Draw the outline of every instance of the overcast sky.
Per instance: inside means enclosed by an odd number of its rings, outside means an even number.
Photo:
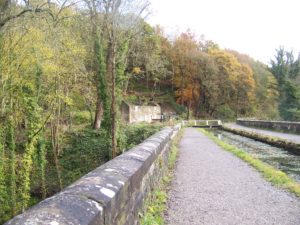
[[[278,47],[283,46],[288,50],[292,49],[296,52],[300,51],[300,0],[151,0],[152,13],[147,20],[152,25],[158,24],[164,27],[167,34],[172,35],[177,32],[186,31],[188,27],[198,36],[204,35],[205,39],[209,39],[215,41],[223,48],[230,48],[249,55],[254,58],[263,62],[268,63]]]

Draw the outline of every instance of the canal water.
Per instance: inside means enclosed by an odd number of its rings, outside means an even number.
[[[281,148],[276,147],[245,137],[228,132],[220,130],[213,130],[214,135],[225,142],[235,146],[248,152],[253,156],[270,165],[288,174],[288,175],[296,180],[300,183],[300,155],[296,155]]]

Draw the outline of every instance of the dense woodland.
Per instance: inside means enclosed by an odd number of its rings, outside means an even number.
[[[173,107],[181,118],[218,118],[226,120],[233,120],[238,117],[252,117],[263,119],[300,120],[300,83],[299,68],[300,58],[282,48],[277,49],[269,66],[238,52],[220,48],[217,43],[197,38],[189,30],[169,39],[160,27],[152,27],[143,19],[148,12],[148,2],[140,0],[59,0],[55,1],[33,0],[0,0],[0,222],[7,220],[32,204],[56,192],[100,164],[124,151],[159,129],[160,126],[128,126],[121,121],[119,109],[122,100],[128,100],[144,98],[148,101],[156,101],[165,102]]]

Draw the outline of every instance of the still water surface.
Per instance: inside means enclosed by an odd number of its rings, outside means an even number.
[[[246,151],[255,157],[266,163],[271,165],[279,170],[283,171],[296,180],[300,183],[300,155],[296,155],[281,148],[276,147],[248,138],[228,132],[220,130],[213,130],[214,135],[225,142],[235,146]]]

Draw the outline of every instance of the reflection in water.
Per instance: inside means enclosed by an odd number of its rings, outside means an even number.
[[[283,171],[296,180],[300,183],[300,156],[287,151],[281,148],[276,147],[248,138],[230,133],[225,131],[219,130],[213,130],[214,135],[225,142],[226,142],[246,151],[255,157],[269,164],[278,169]]]

